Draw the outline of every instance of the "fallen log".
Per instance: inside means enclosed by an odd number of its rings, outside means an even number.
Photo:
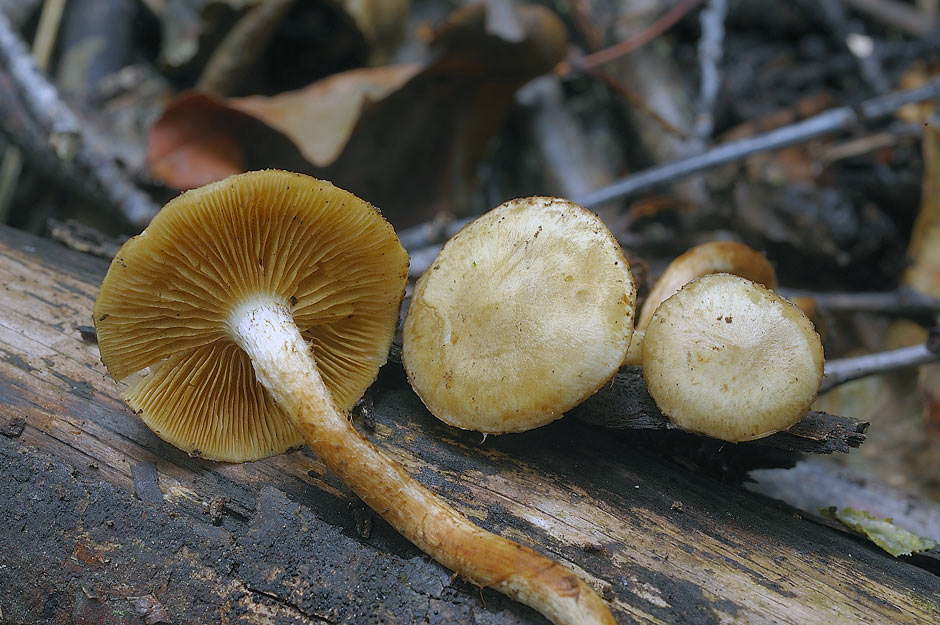
[[[119,400],[121,386],[105,373],[88,330],[91,308],[107,263],[7,228],[0,229],[0,425],[0,623],[90,622],[365,623],[543,623],[537,614],[490,591],[472,588],[417,552],[379,519],[371,518],[351,494],[306,449],[243,465],[219,464],[186,455],[153,435]],[[569,565],[608,600],[619,622],[915,623],[940,621],[936,575],[801,516],[792,508],[669,461],[629,430],[619,434],[569,418],[525,434],[487,438],[450,428],[431,417],[394,370],[371,391],[373,428],[365,433],[420,480],[482,526],[522,542]]]

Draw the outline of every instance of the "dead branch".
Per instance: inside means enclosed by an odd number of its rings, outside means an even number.
[[[673,430],[677,429],[658,409],[649,394],[639,366],[627,366],[622,368],[612,381],[579,406],[569,412],[571,416],[588,423],[613,430]],[[744,446],[762,446],[804,453],[828,454],[836,452],[845,453],[864,442],[868,423],[854,419],[810,410],[804,419],[786,431],[759,440],[736,444]],[[393,343],[388,360],[397,366],[391,371],[397,371],[398,379],[405,378],[401,366],[401,345],[399,337]]]
[[[865,31],[864,25],[858,20],[850,19],[847,14],[842,0],[824,0],[819,3],[819,7],[835,38],[842,45],[846,46],[855,59],[862,77],[875,93],[884,93],[890,90],[890,82],[886,76],[881,61],[881,52],[878,45]]]
[[[2,120],[3,131],[44,171],[87,197],[94,199],[104,198],[103,204],[112,207],[130,223],[138,227],[146,225],[158,209],[151,198],[138,189],[118,166],[107,157],[96,152],[83,140],[79,119],[60,97],[55,87],[37,67],[34,59],[6,17],[0,12],[0,64],[6,71],[16,95],[26,112],[38,124],[30,124],[34,131],[38,129],[45,134],[45,140],[39,143],[14,129],[6,118]],[[56,163],[50,159],[50,155],[60,162]],[[90,179],[79,183],[85,177]]]
[[[9,81],[9,75],[0,74],[0,129],[6,138],[21,150],[25,159],[43,175],[71,189],[84,198],[94,202],[107,202],[107,198],[96,184],[77,170],[74,162],[67,162],[59,158],[48,143],[46,133],[27,112],[14,85]]]
[[[704,143],[710,140],[714,126],[714,111],[721,84],[721,74],[719,69],[723,54],[724,38],[725,34],[724,23],[727,12],[727,0],[710,0],[699,16],[702,33],[699,41],[698,50],[700,70],[700,85],[695,126],[695,133],[698,139]]]
[[[47,69],[54,47],[64,8],[65,0],[52,0],[44,2],[32,47],[32,52],[38,68],[43,71]],[[3,154],[3,159],[0,163],[0,223],[7,222],[15,191],[22,167],[22,152],[14,145],[9,145]]]
[[[0,12],[0,62],[22,94],[23,101],[31,116],[50,132],[49,141],[58,156],[64,160],[72,160],[77,152],[80,133],[80,125],[76,116],[61,100],[56,89],[37,66],[36,61],[5,15]]]
[[[888,94],[867,100],[856,106],[839,107],[801,121],[758,136],[726,143],[695,156],[652,167],[621,179],[608,186],[574,199],[578,203],[589,208],[617,199],[621,199],[652,188],[716,166],[739,160],[751,155],[801,143],[822,135],[841,130],[848,130],[889,115],[904,105],[940,97],[940,76],[917,88]]]
[[[678,23],[682,18],[698,6],[704,0],[683,0],[652,23],[636,36],[579,58],[569,61],[572,69],[585,70],[591,69],[619,58],[643,46],[658,37]],[[567,73],[568,65],[562,65],[562,73]]]
[[[836,359],[826,362],[824,378],[819,393],[825,392],[847,382],[869,376],[892,372],[934,362],[940,360],[940,354],[930,343],[854,357]]]

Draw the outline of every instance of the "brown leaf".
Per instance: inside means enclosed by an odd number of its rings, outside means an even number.
[[[422,69],[417,64],[408,64],[352,70],[341,73],[316,82],[306,88],[269,97],[255,96],[231,99],[227,103],[231,108],[253,116],[291,139],[310,163],[321,168],[333,163],[345,147],[363,112],[372,104],[399,89]]]
[[[456,10],[436,39],[437,58],[399,89],[365,112],[337,162],[317,172],[379,205],[396,226],[406,226],[429,218],[443,209],[456,214],[466,212],[470,189],[478,165],[512,105],[516,90],[536,75],[550,71],[566,52],[565,27],[552,11],[536,5],[519,5],[516,13],[522,33],[522,40],[508,40],[489,30],[486,7],[477,3]]]
[[[147,160],[152,175],[171,188],[181,190],[193,188],[249,169],[280,168],[303,172],[311,170],[310,166],[287,137],[273,130],[260,121],[227,105],[224,99],[195,92],[185,92],[169,104],[149,131]]]
[[[237,123],[228,109],[211,97],[192,92],[184,94],[170,104],[153,126],[148,138],[148,162],[152,174],[170,187],[178,189],[189,189],[244,171],[244,152],[237,138]]]
[[[149,155],[153,175],[175,188],[188,188],[246,169],[277,167],[307,172],[332,181],[378,205],[396,225],[403,226],[425,219],[444,207],[457,214],[466,208],[474,173],[513,102],[514,92],[532,77],[550,70],[566,53],[565,27],[554,13],[544,7],[521,5],[511,17],[517,21],[519,37],[505,38],[505,28],[495,29],[483,5],[468,5],[454,12],[436,39],[436,58],[425,67],[406,65],[354,70],[329,77],[300,90],[269,97],[258,96],[226,100],[196,93],[184,94],[171,103],[151,131]]]

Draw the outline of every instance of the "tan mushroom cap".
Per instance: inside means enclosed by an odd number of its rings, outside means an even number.
[[[812,324],[799,309],[771,291],[746,279],[728,274],[712,274],[693,280],[659,306],[646,331],[642,350],[643,372],[650,393],[658,407],[675,424],[683,429],[734,442],[760,438],[788,428],[803,418],[816,397],[823,375],[823,349]]]
[[[636,329],[645,329],[659,304],[676,292],[692,279],[712,273],[729,273],[746,278],[773,290],[777,288],[776,274],[772,265],[762,254],[750,247],[741,243],[725,241],[712,241],[693,247],[674,259],[660,277],[646,299],[637,319]]]
[[[520,432],[549,423],[597,391],[619,368],[631,338],[635,299],[634,281],[619,244],[599,218],[579,206],[561,199],[537,197],[508,201],[467,226],[445,245],[437,259],[417,282],[404,328],[402,357],[411,384],[432,413],[450,425],[490,433]]]
[[[127,403],[155,433],[178,448],[215,460],[246,461],[280,453],[304,442],[285,415],[256,379],[250,359],[233,341],[228,327],[231,310],[250,300],[268,300],[288,306],[301,333],[309,341],[319,369],[338,407],[349,409],[373,381],[386,358],[393,337],[407,277],[408,259],[392,228],[371,205],[329,183],[298,174],[272,170],[237,175],[171,199],[143,233],[125,243],[112,262],[93,311],[102,360],[117,380],[143,370],[123,393]]]

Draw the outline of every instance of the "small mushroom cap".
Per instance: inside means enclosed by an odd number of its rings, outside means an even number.
[[[560,199],[537,197],[508,201],[467,226],[446,244],[436,260],[417,282],[404,328],[402,357],[410,383],[432,413],[450,425],[489,433],[519,432],[545,425],[594,393],[617,372],[630,342],[635,302],[635,284],[620,246],[598,217],[575,204]]]
[[[642,348],[643,373],[650,393],[660,410],[679,428],[734,442],[760,438],[790,427],[804,416],[815,399],[823,376],[823,348],[812,324],[799,309],[771,291],[746,279],[728,274],[712,274],[693,280],[659,306],[646,331]]]
[[[688,282],[698,277],[713,273],[729,273],[746,278],[773,290],[777,288],[776,274],[772,265],[762,254],[750,247],[740,243],[724,241],[714,241],[705,243],[690,249],[673,260],[656,283],[646,299],[637,319],[636,329],[645,329],[659,304],[676,292]]]
[[[387,357],[407,279],[408,259],[392,228],[371,205],[329,183],[298,174],[272,170],[242,174],[190,191],[170,201],[144,232],[125,243],[112,262],[93,311],[103,363],[117,380],[138,372],[123,395],[128,404],[158,436],[183,450],[216,460],[245,461],[280,453],[303,442],[287,417],[258,382],[248,356],[233,342],[229,329],[231,311],[249,301],[274,302],[289,307],[300,332],[309,341],[321,374],[337,405],[348,410],[372,382]]]

